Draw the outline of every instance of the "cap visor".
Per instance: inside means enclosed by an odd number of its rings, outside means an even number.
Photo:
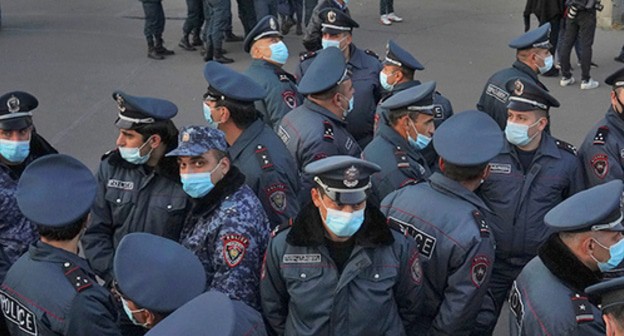
[[[538,110],[541,109],[533,105],[520,102],[516,101],[510,101],[507,106],[508,109],[521,112]]]
[[[334,199],[335,202],[339,204],[354,205],[358,204],[366,200],[367,199],[367,195],[366,191],[358,191],[354,192],[346,192],[336,193],[336,198],[338,199]]]
[[[203,154],[209,150],[205,149],[204,149],[197,146],[190,146],[180,145],[179,147],[171,151],[165,155],[166,157],[183,156],[199,156]]]
[[[5,130],[18,130],[26,128],[32,125],[32,119],[29,117],[18,117],[20,118],[15,118],[3,120],[0,123],[0,129]]]
[[[135,124],[129,121],[118,118],[115,123],[115,126],[120,129],[132,129]]]

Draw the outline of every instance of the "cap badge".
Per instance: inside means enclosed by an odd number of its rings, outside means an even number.
[[[19,111],[20,109],[20,101],[17,97],[13,96],[12,96],[8,99],[7,103],[8,111],[11,113],[15,113]]]
[[[125,106],[125,102],[123,98],[120,94],[117,94],[116,99],[118,105],[118,109],[122,112],[125,112],[126,108]]]
[[[190,140],[190,134],[188,132],[184,132],[186,133],[183,133],[182,138],[182,142],[189,142]]]
[[[329,23],[334,23],[336,20],[336,12],[332,11],[329,11],[327,14],[327,19]]]
[[[520,96],[522,95],[524,91],[524,87],[523,83],[519,80],[516,80],[514,83],[514,94],[518,96]]]
[[[273,30],[276,30],[277,29],[277,25],[274,19],[272,17],[269,21],[270,28]]]
[[[355,166],[351,166],[351,167],[345,170],[344,176],[343,183],[346,187],[351,188],[355,187],[358,183],[358,179],[359,171]]]

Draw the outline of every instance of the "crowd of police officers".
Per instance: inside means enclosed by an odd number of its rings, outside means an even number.
[[[345,11],[327,7],[319,12],[318,49],[302,55],[296,78],[282,69],[289,55],[276,16],[265,16],[248,32],[243,47],[253,60],[243,75],[214,60],[205,64],[204,75],[208,85],[202,101],[205,124],[177,128],[172,120],[179,111],[173,102],[116,91],[112,94],[118,132],[115,149],[103,155],[95,177],[78,159],[59,153],[37,133],[32,119],[39,102],[30,93],[14,91],[0,96],[0,272],[1,334],[19,335],[491,335],[500,314],[508,314],[510,335],[624,335],[624,280],[620,278],[624,256],[622,193],[624,189],[624,68],[604,80],[612,87],[607,115],[590,130],[580,150],[549,133],[549,113],[560,105],[537,76],[552,67],[548,23],[520,36],[509,43],[518,56],[512,66],[491,76],[475,109],[454,114],[449,100],[437,91],[435,82],[420,83],[414,75],[425,67],[408,51],[390,40],[382,61],[373,53],[355,46],[353,30],[359,26]]]

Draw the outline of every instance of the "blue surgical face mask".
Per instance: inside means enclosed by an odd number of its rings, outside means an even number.
[[[531,142],[538,134],[540,132],[536,132],[532,137],[529,137],[528,132],[530,128],[538,124],[541,119],[540,117],[534,124],[528,125],[519,124],[511,122],[507,122],[507,127],[506,125],[505,132],[506,138],[511,144],[519,146],[525,146]]]
[[[346,118],[349,113],[353,110],[354,104],[354,96],[352,96],[348,101],[348,108],[343,113],[343,118]],[[340,94],[340,95],[346,99],[346,96],[342,94]]]
[[[593,239],[599,246],[609,251],[610,256],[609,260],[605,262],[601,262],[591,255],[592,258],[597,262],[599,269],[603,272],[611,271],[616,268],[621,264],[624,259],[624,239],[622,239],[608,248],[595,239]]]
[[[205,119],[210,127],[214,129],[218,129],[219,122],[215,122],[213,118],[211,113],[212,109],[206,102],[203,102],[203,112]]]
[[[343,38],[339,40],[323,39],[322,40],[322,45],[323,49],[325,49],[331,47],[335,47],[341,50],[341,51],[345,49],[339,47],[342,41],[346,39],[346,37]]]
[[[412,122],[410,120],[410,126],[417,135],[417,137],[415,141],[408,133],[408,141],[411,146],[418,150],[421,150],[428,146],[431,140],[431,138],[419,133],[418,132]]]
[[[289,56],[288,48],[287,47],[283,41],[279,41],[279,42],[271,44],[269,47],[270,47],[271,53],[270,60],[271,60],[282,65],[286,64],[287,60]]]
[[[214,187],[211,177],[218,167],[221,162],[220,160],[211,172],[203,173],[180,174],[183,186],[183,190],[192,198],[201,198],[208,194]]]
[[[135,325],[147,328],[148,323],[147,322],[142,324],[134,317],[133,313],[138,313],[142,311],[145,311],[145,309],[131,310],[128,305],[127,301],[122,297],[121,298],[123,308],[130,321]]]
[[[139,147],[130,148],[124,147],[119,147],[119,152],[122,158],[128,162],[136,165],[145,164],[149,159],[153,150],[153,147],[145,156],[141,156],[140,152],[143,147],[149,143],[151,138],[148,138],[144,144]]]
[[[346,212],[333,209],[327,208],[321,198],[321,203],[326,210],[327,214],[325,219],[325,223],[329,230],[337,236],[340,237],[351,237],[359,230],[364,220],[364,212],[365,208],[351,212]]]
[[[3,139],[0,139],[0,154],[8,161],[12,163],[20,163],[24,161],[28,157],[30,148],[30,140],[22,141],[15,141]]]
[[[379,75],[380,83],[384,90],[388,91],[392,91],[396,83],[394,84],[389,84],[388,79],[388,75],[381,71]]]
[[[544,58],[544,66],[542,67],[538,67],[540,74],[544,74],[549,71],[550,71],[553,66],[554,60],[552,55],[547,56],[549,57]]]

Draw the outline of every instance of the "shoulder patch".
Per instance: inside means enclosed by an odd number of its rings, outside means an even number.
[[[476,210],[472,210],[472,215],[479,228],[480,234],[482,238],[486,238],[489,237],[490,233],[489,227],[483,216],[480,211]]]
[[[265,192],[269,201],[271,207],[275,212],[279,214],[283,214],[286,209],[288,205],[286,196],[287,186],[283,183],[278,182],[266,187]]]
[[[263,145],[262,144],[258,144],[255,151],[256,157],[260,166],[262,170],[272,169],[273,168],[273,164],[269,153],[267,148]]]
[[[606,154],[600,153],[595,155],[594,155],[591,160],[591,167],[594,174],[600,179],[604,179],[607,175],[609,171],[609,162],[608,157]]]
[[[509,297],[508,302],[511,310],[514,316],[519,330],[522,330],[522,327],[524,315],[524,307],[521,294],[516,281],[514,281]]]
[[[323,124],[324,128],[323,139],[324,140],[328,142],[333,142],[334,140],[334,131],[333,126],[329,121],[325,120],[324,119]]]
[[[422,266],[420,261],[419,254],[417,251],[415,251],[408,262],[410,266],[410,277],[413,283],[419,286],[422,282],[423,277],[423,273]]]
[[[367,49],[363,51],[368,55],[373,57],[378,60],[379,60],[379,56],[373,51],[369,49]]]
[[[409,168],[410,166],[406,153],[401,147],[401,146],[396,145],[395,148],[394,155],[397,163],[397,167],[400,168]]]
[[[558,148],[559,147],[561,149],[566,151],[574,155],[578,154],[577,153],[577,150],[575,146],[571,144],[561,140],[555,139],[555,142]]]
[[[280,233],[284,231],[292,226],[293,219],[291,218],[288,222],[284,223],[281,224],[275,227],[271,232],[271,237],[274,237]]]
[[[490,96],[502,103],[507,103],[508,97],[509,97],[509,93],[505,90],[493,84],[488,84],[487,88],[485,93]]]
[[[489,257],[485,255],[478,255],[473,258],[472,262],[471,271],[471,279],[474,285],[479,288],[485,283],[491,262]]]
[[[292,90],[287,90],[283,92],[282,93],[282,97],[285,104],[291,109],[292,109],[296,108],[298,104],[297,105],[296,93]]]
[[[236,267],[241,263],[245,256],[246,250],[249,245],[249,240],[244,236],[240,234],[227,234],[222,238],[223,242],[223,256],[226,263],[230,268]]]
[[[300,62],[302,62],[308,59],[315,57],[318,54],[314,51],[309,51],[311,52],[304,53],[300,55]]]
[[[20,330],[26,334],[31,335],[38,335],[38,331],[37,327],[36,318],[33,312],[20,302],[4,291],[0,291],[0,300],[4,317],[7,322],[17,325]]]
[[[588,322],[594,322],[594,316],[591,308],[591,304],[587,297],[581,296],[577,294],[571,298],[573,306],[575,311],[575,315],[577,324]]]
[[[77,292],[80,292],[92,286],[93,285],[92,281],[89,277],[84,270],[70,262],[67,261],[63,263],[63,272],[67,279]]]
[[[597,130],[596,134],[593,140],[593,144],[596,145],[605,145],[609,131],[609,128],[606,126],[602,126],[597,129]]]
[[[418,249],[421,255],[430,260],[436,248],[437,238],[427,233],[421,230],[412,224],[405,222],[393,217],[388,217],[388,225],[393,229],[397,230],[405,236],[408,236],[415,240]]]

